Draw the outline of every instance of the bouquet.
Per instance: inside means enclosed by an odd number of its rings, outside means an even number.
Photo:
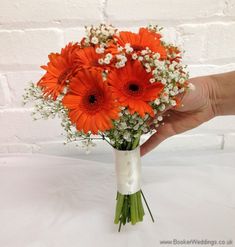
[[[50,53],[48,64],[40,67],[46,72],[36,84],[32,83],[26,90],[24,97],[24,102],[33,101],[34,105],[33,115],[36,120],[38,115],[45,119],[57,116],[61,118],[61,124],[67,136],[67,141],[82,141],[86,148],[93,146],[96,139],[104,140],[112,146],[114,151],[117,180],[117,186],[116,209],[114,222],[119,225],[119,229],[128,222],[135,224],[143,220],[144,212],[142,200],[144,200],[151,216],[152,220],[154,220],[141,188],[140,138],[144,134],[156,132],[163,119],[163,112],[167,109],[178,106],[180,102],[180,96],[192,86],[188,82],[188,73],[181,60],[182,51],[177,47],[163,41],[161,31],[158,26],[151,25],[139,28],[138,33],[127,31],[120,31],[110,25],[102,24],[98,26],[85,27],[86,36],[76,43],[69,43],[58,53]]]

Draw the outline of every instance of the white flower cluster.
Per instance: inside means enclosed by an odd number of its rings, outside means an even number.
[[[81,140],[81,148],[85,149],[86,154],[89,154],[91,152],[91,148],[96,146],[96,142],[95,144],[93,140],[92,141],[92,136],[91,138],[86,138],[88,139]]]
[[[126,62],[127,62],[127,57],[123,54],[118,54],[115,56],[117,61],[115,65],[116,68],[120,68],[124,67]]]
[[[48,97],[46,100],[40,87],[35,86],[32,82],[29,87],[25,90],[25,94],[23,96],[23,103],[26,104],[29,100],[34,102],[34,110],[32,113],[34,121],[35,120],[42,118],[42,119],[55,118],[56,114],[60,114],[60,116],[65,115],[66,115],[66,111],[63,107],[61,103],[61,97],[58,97],[55,101],[52,99]],[[39,113],[40,117],[38,115]]]
[[[117,29],[115,28],[111,25],[100,24],[98,27],[91,26],[89,27],[85,26],[85,30],[86,34],[85,43],[86,45],[90,45],[90,43],[96,45],[99,43],[100,44],[105,44],[113,35],[117,33]],[[100,53],[102,53],[101,51]]]
[[[151,31],[155,33],[159,33],[160,35],[160,33],[163,28],[158,26],[159,25],[155,25],[152,24],[148,25],[148,27],[147,27],[149,31]]]
[[[30,100],[34,102],[34,108],[31,114],[34,120],[54,118],[57,117],[61,119],[61,125],[65,132],[66,139],[65,143],[72,142],[76,141],[81,140],[87,141],[83,142],[83,147],[87,148],[94,145],[90,136],[90,134],[84,134],[83,132],[77,131],[76,127],[72,124],[68,116],[68,110],[63,106],[62,101],[63,95],[58,96],[56,101],[49,97],[45,98],[42,91],[40,87],[37,87],[34,83],[30,83],[30,86],[25,90],[25,94],[23,96],[23,104],[27,104]],[[84,143],[88,144],[86,145]]]
[[[141,133],[147,133],[150,131],[150,127],[147,123],[149,116],[147,113],[144,118],[140,117],[138,113],[130,114],[130,113],[126,107],[121,107],[120,119],[114,121],[114,128],[110,130],[105,133],[108,138],[110,139],[110,143],[117,148],[122,149],[122,146],[126,147],[127,145],[130,150],[135,140],[139,141]]]
[[[104,64],[108,64],[106,65],[110,64],[111,60],[112,60],[113,56],[111,53],[107,53],[104,58],[100,58],[98,61],[99,64],[103,65]]]
[[[129,43],[126,43],[125,46],[126,53],[129,54],[133,52],[134,50],[130,45]]]

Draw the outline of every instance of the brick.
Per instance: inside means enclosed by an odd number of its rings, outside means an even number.
[[[222,62],[233,61],[235,60],[235,23],[231,23],[231,25],[228,21],[228,23],[216,23],[209,25],[206,35],[205,54],[205,60],[211,60],[217,62],[218,60],[222,60]]]
[[[223,141],[223,136],[211,134],[184,135],[182,134],[177,136],[169,138],[160,144],[153,152],[161,153],[168,152],[187,152],[198,151],[221,150]],[[36,144],[16,143],[7,143],[0,145],[0,153],[3,152],[15,153],[18,152],[30,152],[46,154],[55,155],[65,156],[78,157],[85,159],[94,159],[86,154],[84,149],[81,148],[80,143],[70,143],[66,145],[63,144],[63,141],[46,141],[42,142],[38,141]],[[111,160],[113,156],[113,151],[111,147],[106,143],[101,141],[96,141],[97,146],[91,149],[91,155],[105,154],[107,159]],[[147,140],[147,136],[143,136],[141,144],[146,140]],[[76,144],[80,145],[77,148]],[[102,142],[102,145],[99,144]]]
[[[181,46],[183,45],[183,41],[182,37],[180,33],[176,28],[172,27],[164,27],[161,32],[162,34],[162,40],[168,43],[170,43],[174,45],[182,47]]]
[[[205,76],[205,75],[214,74],[213,72],[217,70],[218,66],[214,65],[209,65],[211,64],[205,65],[201,64],[203,65],[190,65],[189,64],[188,69],[190,76],[190,77]]]
[[[64,1],[56,0],[51,1],[45,0],[34,1],[28,0],[14,0],[16,1],[1,0],[0,17],[0,24],[12,24],[13,26],[17,23],[29,23],[33,25],[38,22],[41,23],[59,23],[65,20],[76,20],[77,24],[79,20],[84,22],[83,23],[91,22],[95,22],[101,20],[101,4],[99,0],[85,0],[87,1],[79,0],[62,0]]]
[[[76,156],[80,157],[82,154],[85,158],[87,156],[86,151],[81,145],[83,144],[79,141],[75,143],[69,143],[65,145],[60,141],[48,141],[46,142],[38,142],[37,145],[39,149],[37,152],[49,154],[66,156],[67,155],[72,156]],[[96,155],[99,154],[105,154],[110,153],[113,151],[110,145],[105,142],[106,141],[100,140],[101,141],[96,140],[98,141],[94,141],[97,145],[91,149],[91,153]]]
[[[204,123],[198,127],[189,131],[185,132],[185,134],[197,134],[202,133],[200,134],[207,133],[215,133],[221,135],[222,135],[225,133],[235,132],[235,116],[218,116],[220,117],[215,117],[215,118],[205,123]]]
[[[4,144],[0,145],[0,153],[31,153],[37,151],[38,151],[38,149],[37,145],[33,144],[19,143],[11,143],[9,144]]]
[[[24,93],[24,89],[28,87],[30,82],[37,82],[40,78],[44,72],[43,71],[25,71],[11,72],[7,72],[6,75],[8,82],[10,92],[11,96],[11,106],[14,107],[22,107],[22,96]]]
[[[1,143],[16,143],[21,142],[30,143],[34,143],[38,141],[57,140],[63,140],[63,137],[61,135],[62,131],[62,127],[60,125],[60,120],[56,119],[45,120],[41,120],[33,121],[29,109],[19,108],[18,109],[0,110],[0,137]]]
[[[234,133],[229,133],[224,135],[224,149],[227,151],[231,151],[229,150],[234,151],[235,149],[235,130]]]
[[[0,31],[0,67],[9,66],[14,69],[17,69],[19,65],[27,65],[38,69],[41,64],[47,63],[47,57],[49,53],[54,52],[60,51],[60,50],[64,43],[63,37],[63,33],[59,30],[55,29],[44,29],[40,30],[32,29],[33,30],[19,31],[21,30],[13,31]]]
[[[10,102],[10,93],[7,82],[6,77],[2,75],[0,75],[0,108],[6,107]]]
[[[229,0],[225,1],[225,5],[224,12],[223,10],[225,16],[233,16],[234,18],[235,14],[235,0]]]
[[[7,153],[8,151],[7,146],[3,144],[1,145],[0,143],[0,154],[3,153]]]
[[[155,151],[160,152],[165,152],[190,151],[196,151],[215,150],[220,150],[221,148],[223,137],[219,135],[215,134],[199,134],[189,135],[191,134],[186,135],[180,134],[182,135],[177,135],[173,137],[167,139],[158,146],[155,150]],[[143,138],[143,143],[149,137],[147,136]]]
[[[233,63],[235,58],[235,45],[234,47],[235,39],[235,23],[230,23],[214,22],[216,23],[204,24],[190,24],[180,25],[178,28],[182,35],[183,43],[183,47],[185,50],[184,62],[191,64],[204,63],[225,64],[228,63]]]
[[[81,40],[85,35],[85,28],[67,28],[65,29],[64,30],[64,38],[65,44],[66,44],[70,42],[77,42],[81,41]]]
[[[190,20],[200,18],[205,18],[209,17],[222,15],[224,7],[224,0],[213,1],[215,0],[206,0],[202,2],[195,0],[190,1],[180,0],[176,1],[166,0],[161,0],[157,1],[153,0],[142,1],[138,0],[130,0],[128,1],[108,1],[107,6],[106,12],[108,17],[109,22],[116,23],[130,21],[128,22],[133,23],[137,21],[141,21],[141,23],[146,23],[153,22],[161,20],[171,21],[178,20]]]
[[[190,76],[191,77],[201,76],[213,74],[229,72],[230,71],[235,70],[235,63],[230,63],[232,64],[218,65],[203,64],[201,65],[189,65],[188,68]]]
[[[187,24],[189,25],[182,25],[178,27],[179,32],[180,30],[182,41],[182,45],[183,49],[185,52],[183,58],[184,62],[187,64],[193,64],[202,63],[203,61],[205,46],[206,26],[207,25],[193,25]]]

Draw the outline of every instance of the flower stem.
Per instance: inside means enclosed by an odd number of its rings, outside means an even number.
[[[147,202],[145,197],[141,189],[140,191],[142,196],[144,200],[150,215],[153,222],[154,222],[154,219],[150,209]]]
[[[143,217],[145,214],[142,202],[141,194],[141,190],[140,190],[135,193],[130,195],[123,195],[119,192],[117,192],[116,203],[116,209],[114,223],[119,225],[118,231],[120,232],[121,228],[121,226],[127,224],[125,223],[130,223],[134,225],[139,222],[143,221]]]

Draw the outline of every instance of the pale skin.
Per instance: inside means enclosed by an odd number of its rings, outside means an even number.
[[[145,143],[141,145],[140,150],[141,156],[145,155],[159,145],[163,141],[170,137],[194,128],[208,121],[217,116],[230,115],[235,115],[235,71],[226,73],[199,77],[188,80],[195,85],[195,90],[186,92],[183,96],[181,103],[177,109],[170,109],[163,113],[164,120],[164,125],[162,125],[158,128],[156,133],[151,136]]]

